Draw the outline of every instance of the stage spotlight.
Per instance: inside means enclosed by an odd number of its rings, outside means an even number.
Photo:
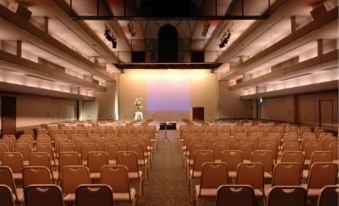
[[[110,30],[109,30],[107,26],[106,26],[104,34],[105,38],[109,41],[112,42],[112,48],[116,48],[117,46],[117,44],[116,37],[112,35]]]

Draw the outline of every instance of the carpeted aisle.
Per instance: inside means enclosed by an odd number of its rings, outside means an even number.
[[[170,141],[162,140],[159,141],[157,150],[154,155],[153,163],[149,179],[145,186],[144,191],[144,195],[142,203],[143,206],[191,206],[187,182],[185,179],[183,164],[180,151],[178,150],[178,146],[177,139],[171,137]]]

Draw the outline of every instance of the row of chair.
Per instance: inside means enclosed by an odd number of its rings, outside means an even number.
[[[4,203],[8,202],[25,203],[26,206],[51,205],[63,205],[63,202],[68,203],[75,202],[79,204],[79,200],[77,197],[80,188],[85,186],[93,189],[87,191],[90,198],[94,193],[95,196],[95,191],[101,190],[100,188],[94,189],[98,186],[91,183],[89,169],[84,166],[65,166],[62,171],[62,180],[59,188],[57,185],[53,184],[47,167],[29,167],[25,168],[24,188],[16,188],[12,174],[11,169],[5,166],[0,166],[0,185],[6,185],[10,192],[11,193],[6,195],[4,191],[4,187],[0,187],[0,205],[13,205]],[[136,205],[138,197],[136,189],[130,186],[129,174],[126,166],[120,165],[106,165],[101,167],[100,184],[105,185],[106,186],[105,193],[109,193],[111,195],[99,196],[101,200],[93,201],[89,199],[79,205],[95,205],[94,203],[101,205],[112,205],[114,201],[118,202],[122,201],[131,203],[131,205]],[[58,196],[49,196],[56,192]]]

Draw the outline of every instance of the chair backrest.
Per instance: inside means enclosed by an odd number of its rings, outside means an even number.
[[[222,153],[224,150],[228,150],[230,149],[230,145],[224,141],[222,142],[214,142],[212,148],[211,148],[214,152],[215,159],[217,160],[221,160],[222,154]]]
[[[269,150],[256,150],[251,153],[251,156],[250,161],[253,162],[258,162],[262,163],[264,167],[264,171],[266,172],[270,172],[270,174],[273,170],[273,155],[271,151]]]
[[[61,181],[62,191],[66,194],[71,193],[75,193],[77,187],[82,184],[90,184],[91,182],[89,169],[87,167],[79,165],[73,165],[69,166],[64,166],[61,171],[62,176]]]
[[[54,159],[53,149],[53,145],[50,143],[37,143],[36,146],[36,152],[45,152],[49,154],[51,159]]]
[[[332,154],[330,151],[314,151],[312,154],[310,164],[311,166],[313,163],[320,162],[331,162],[333,161]]]
[[[22,154],[18,152],[4,152],[2,156],[2,165],[10,167],[13,173],[21,173],[23,169],[23,161]]]
[[[137,154],[138,160],[144,160],[145,158],[144,148],[142,144],[138,142],[131,142],[133,143],[129,142],[127,147],[128,149],[128,151],[133,151]]]
[[[71,165],[81,165],[81,163],[80,154],[76,152],[61,152],[59,155],[59,165],[60,171],[64,166]]]
[[[275,186],[269,191],[268,202],[267,206],[285,206],[289,205],[306,206],[307,198],[307,192],[303,187],[297,186]]]
[[[57,143],[56,149],[57,147],[57,151],[60,155],[61,152],[74,152],[75,150],[75,145],[71,143],[59,143],[58,145]]]
[[[258,148],[258,150],[267,150],[271,151],[272,154],[274,159],[278,158],[277,157],[277,143],[275,142],[260,142]]]
[[[49,206],[64,206],[64,205],[61,188],[57,185],[51,184],[45,184],[41,185],[37,184],[38,185],[31,185],[25,188],[24,190],[25,202],[25,206],[44,206],[48,205]]]
[[[81,159],[83,160],[87,160],[88,158],[88,153],[92,151],[97,151],[96,145],[93,143],[82,143],[81,146]]]
[[[101,168],[100,183],[109,185],[115,193],[129,193],[129,184],[128,169],[126,166],[122,165],[106,165]]]
[[[311,156],[314,151],[322,151],[322,143],[318,142],[308,142],[307,144],[306,142],[305,153],[305,159],[309,159],[307,160],[311,159]]]
[[[302,152],[300,151],[286,151],[282,153],[281,162],[294,162],[299,163],[302,167],[304,164],[304,156]]]
[[[14,151],[16,152],[20,152],[22,155],[24,161],[28,161],[31,153],[32,151],[32,146],[30,144],[22,143],[16,143]]]
[[[233,205],[240,206],[251,206],[255,205],[255,197],[254,190],[251,186],[247,185],[223,185],[219,187],[217,194],[217,201],[216,206],[235,206]]]
[[[46,167],[40,166],[28,166],[23,169],[23,186],[26,187],[32,184],[52,184],[52,178],[50,170]]]
[[[318,201],[317,206],[327,206],[334,205],[332,206],[338,205],[339,193],[339,185],[328,185],[330,186],[325,186],[322,190],[318,199]]]
[[[320,163],[314,163],[311,167],[308,179],[307,185],[308,189],[320,189],[325,186],[328,185],[335,185],[336,183],[337,178],[338,168],[337,164],[333,163],[322,163],[318,162]]]
[[[242,163],[243,162],[243,158],[242,153],[240,150],[227,150],[222,152],[222,157],[221,161],[227,164],[228,168],[228,170],[232,171],[236,171],[237,169],[238,164]]]
[[[214,152],[211,150],[197,150],[193,155],[193,161],[194,159],[193,166],[193,170],[196,171],[201,171],[202,165],[203,163],[208,162],[214,162]]]
[[[263,190],[264,188],[264,167],[261,163],[255,162],[251,163],[240,163],[238,166],[237,171],[237,175],[236,180],[237,184],[241,184],[250,185],[255,189],[259,189]]]
[[[15,206],[14,200],[12,195],[12,191],[10,187],[6,185],[0,184],[0,205],[5,206]]]
[[[338,160],[339,158],[338,159],[339,153],[338,155],[339,151],[339,142],[334,142],[330,144],[330,150],[332,153],[333,159]]]
[[[3,143],[0,142],[0,157],[1,157],[3,153],[8,152],[10,152],[9,147],[7,144]]]
[[[333,142],[337,142],[338,140],[334,137],[326,137],[321,140],[319,141],[322,142],[323,148],[323,150],[328,151],[330,150],[330,146]]]
[[[249,160],[252,152],[254,151],[254,147],[252,143],[248,142],[239,142],[236,147],[236,149],[242,151],[243,157],[244,159]]]
[[[207,162],[202,165],[201,174],[200,185],[200,189],[204,188],[208,188],[208,189],[212,188],[216,189],[220,186],[228,183],[228,172],[227,165],[228,164],[224,163]]]
[[[84,184],[79,186],[76,190],[75,201],[77,206],[91,206],[95,205],[106,206],[113,206],[113,199],[112,190],[109,185],[99,184]]]
[[[291,162],[280,162],[275,165],[273,172],[272,182],[272,186],[296,186],[301,184],[301,181],[302,167],[299,163]]]
[[[107,153],[110,160],[116,160],[117,153],[119,150],[119,145],[114,143],[106,143],[104,146],[104,151]]]
[[[9,187],[11,189],[12,193],[14,193],[16,197],[16,199],[18,199],[16,191],[16,186],[13,177],[11,168],[10,168],[7,166],[0,166],[0,185],[5,185]]]
[[[297,142],[284,142],[282,146],[282,152],[289,151],[300,151],[300,143],[296,141]]]
[[[137,172],[139,171],[138,166],[138,160],[136,152],[132,151],[119,151],[117,154],[117,164],[121,165],[125,165],[128,169],[129,172]]]
[[[32,152],[30,156],[29,165],[32,166],[44,166],[51,170],[52,168],[51,163],[51,159],[49,154],[45,152]]]
[[[193,158],[195,151],[200,150],[205,150],[206,148],[206,147],[205,143],[201,142],[192,142],[192,144],[188,146],[189,155],[190,155],[189,159],[193,159]]]
[[[285,134],[284,139],[283,137],[284,142],[298,142],[298,134],[295,132],[289,132]]]
[[[109,163],[109,159],[107,153],[102,151],[90,151],[88,154],[88,158],[87,165],[91,173],[92,172],[100,172],[100,168],[104,165],[108,165]]]

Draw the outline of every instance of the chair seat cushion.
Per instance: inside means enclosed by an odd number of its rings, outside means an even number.
[[[195,188],[195,192],[196,196],[203,197],[213,197],[217,195],[217,192],[218,188],[200,188],[200,185],[196,185]]]
[[[123,193],[113,193],[113,197],[114,201],[132,201],[136,199],[136,190],[134,188],[130,188],[130,192],[128,193],[129,192]]]
[[[143,173],[142,172],[140,169],[138,172],[128,172],[128,177],[131,179],[137,179],[142,178]]]
[[[74,202],[75,200],[75,193],[70,193],[66,194],[63,198],[64,201],[67,202]]]

